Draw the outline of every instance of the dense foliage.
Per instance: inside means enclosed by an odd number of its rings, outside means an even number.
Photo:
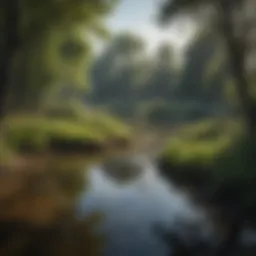
[[[38,2],[26,0],[18,1],[11,1],[5,0],[1,2],[0,24],[4,32],[3,40],[0,49],[0,55],[2,60],[1,75],[1,104],[7,100],[9,108],[16,110],[21,109],[37,108],[42,105],[46,96],[53,87],[58,88],[62,86],[72,86],[76,85],[84,88],[88,88],[88,77],[84,71],[89,67],[92,55],[92,37],[107,37],[107,31],[103,23],[103,19],[106,15],[113,8],[114,1],[59,1],[51,0],[42,2]]]

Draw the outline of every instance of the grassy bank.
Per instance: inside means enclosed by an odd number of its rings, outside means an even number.
[[[73,120],[62,118],[53,118],[42,116],[11,116],[6,118],[5,123],[5,142],[13,149],[18,152],[24,152],[28,151],[35,152],[40,152],[53,149],[52,147],[59,147],[63,149],[68,146],[73,147],[73,149],[85,148],[91,146],[92,147],[97,145],[99,147],[111,142],[112,140],[119,139],[129,139],[130,131],[128,127],[113,118],[102,115],[103,116],[92,116],[81,119]]]
[[[104,243],[102,238],[94,234],[91,229],[97,224],[92,220],[78,220],[74,210],[80,195],[85,192],[88,187],[85,168],[104,154],[113,154],[114,149],[120,150],[129,146],[132,132],[129,126],[109,115],[92,111],[79,116],[55,114],[33,115],[23,114],[8,116],[1,125],[0,156],[1,177],[0,182],[0,203],[3,210],[0,215],[0,228],[5,237],[12,236],[11,248],[7,242],[1,240],[0,255],[18,254],[63,255],[81,254],[94,255],[100,250],[101,252]]]
[[[217,158],[222,155],[231,144],[233,140],[241,130],[241,125],[232,121],[228,122],[224,122],[220,120],[208,120],[201,122],[187,125],[180,129],[176,136],[169,141],[166,148],[163,153],[160,160],[160,164],[164,166],[165,174],[178,182],[187,183],[194,183],[195,186],[202,185],[209,179],[211,178],[212,170],[214,164]]]
[[[1,153],[0,160],[0,164],[19,162],[21,155],[24,159],[24,156],[40,156],[40,158],[45,159],[45,155],[59,155],[70,156],[75,155],[84,158],[93,154],[101,154],[105,152],[127,148],[130,144],[132,130],[130,127],[111,115],[104,113],[93,111],[82,112],[78,115],[70,114],[69,115],[58,113],[46,113],[39,115],[31,115],[27,114],[11,115],[7,116],[2,124],[3,129],[1,134],[0,147]]]
[[[254,138],[247,138],[243,133],[243,126],[235,121],[209,120],[187,126],[180,130],[177,137],[170,139],[169,143],[159,161],[160,169],[164,176],[180,185],[191,188],[197,197],[207,203],[213,203],[228,212],[228,216],[239,216],[249,222],[255,223],[256,203],[254,196],[256,191],[255,187],[256,181],[256,163],[255,165],[256,141]]]

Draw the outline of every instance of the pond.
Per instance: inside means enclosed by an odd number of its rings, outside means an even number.
[[[157,255],[159,256],[170,255],[171,248],[164,243],[162,238],[154,230],[155,225],[159,225],[165,229],[174,231],[179,236],[189,240],[198,239],[211,240],[213,233],[211,225],[202,209],[193,204],[188,195],[168,183],[159,175],[155,166],[150,160],[145,157],[139,160],[143,170],[126,180],[125,182],[108,174],[102,165],[94,165],[89,170],[89,179],[90,189],[83,194],[78,205],[78,214],[81,218],[95,211],[103,212],[103,224],[100,231],[105,235],[107,242],[107,247],[105,255],[118,256],[116,255],[128,256]]]

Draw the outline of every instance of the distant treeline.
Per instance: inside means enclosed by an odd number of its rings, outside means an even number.
[[[137,35],[130,33],[122,33],[113,38],[101,55],[97,58],[92,69],[92,89],[89,98],[92,104],[103,106],[123,117],[130,118],[135,118],[156,124],[169,124],[176,122],[188,121],[211,116],[217,116],[231,114],[230,102],[227,102],[227,93],[230,99],[234,100],[234,91],[232,79],[230,75],[221,39],[214,33],[204,30],[199,30],[197,35],[187,48],[181,66],[174,48],[170,43],[165,43],[161,44],[153,55],[146,52],[146,43]]]

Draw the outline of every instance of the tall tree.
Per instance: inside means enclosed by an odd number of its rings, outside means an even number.
[[[200,30],[199,35],[190,45],[186,53],[186,58],[185,65],[181,82],[179,90],[181,95],[180,96],[185,98],[189,100],[190,99],[196,99],[196,100],[200,99],[204,100],[204,91],[206,87],[205,84],[205,75],[208,64],[212,57],[216,47],[216,40],[214,40],[214,36],[211,35],[205,31]]]
[[[227,81],[230,76],[230,72],[226,64],[226,57],[223,51],[223,43],[217,34],[207,29],[203,25],[203,28],[199,27],[197,35],[194,40],[192,40],[188,46],[185,56],[185,63],[178,89],[178,95],[180,99],[195,102],[201,101],[201,104],[212,105],[219,105],[223,106],[224,101],[223,97]]]
[[[10,74],[14,59],[19,57],[21,59],[20,63],[27,64],[22,61],[29,62],[29,69],[36,66],[35,62],[39,62],[43,63],[42,57],[50,38],[54,38],[54,34],[61,32],[63,37],[72,36],[73,32],[77,30],[80,35],[82,31],[93,32],[97,34],[104,32],[102,28],[102,17],[108,13],[115,1],[89,0],[77,1],[79,0],[66,0],[62,1],[52,0],[43,1],[19,0],[2,0],[1,6],[0,22],[4,29],[4,34],[1,46],[0,94],[1,95],[0,104],[0,118],[2,118],[4,111],[4,105],[9,85]],[[37,80],[43,80],[49,83],[50,76],[45,72],[40,72],[39,67],[37,74],[45,73],[43,78],[39,76]],[[72,43],[68,43],[73,47],[66,47],[64,52],[71,51],[74,56],[74,49],[79,49],[79,46],[74,48]],[[38,52],[31,54],[36,49],[40,51],[39,60],[35,60],[38,56]],[[33,74],[33,70],[30,70],[29,73]],[[69,68],[70,72],[75,72]],[[61,74],[67,74],[65,71]],[[73,42],[75,41],[73,36]]]
[[[197,14],[197,18],[203,18],[205,22],[209,22],[208,24],[213,29],[215,28],[220,34],[223,37],[226,47],[230,70],[232,74],[241,106],[244,115],[247,128],[247,133],[250,137],[255,136],[256,126],[256,113],[254,100],[250,90],[248,75],[248,60],[250,56],[249,45],[252,39],[250,35],[256,24],[255,21],[251,14],[250,9],[255,9],[255,1],[249,0],[169,0],[164,4],[161,15],[164,20],[172,18],[178,14]],[[219,256],[224,256],[233,255],[235,247],[239,241],[244,226],[244,222],[242,214],[238,214],[237,216],[230,215],[230,231],[227,235],[227,239],[221,245],[217,254]]]
[[[17,49],[19,45],[19,22],[20,18],[19,13],[19,8],[20,8],[18,0],[6,0],[1,3],[1,14],[2,20],[1,18],[1,23],[3,34],[3,38],[0,51],[1,56],[0,73],[0,121],[2,117],[4,112],[4,104],[7,92],[9,74],[12,60]]]
[[[94,102],[104,104],[117,104],[120,111],[122,107],[127,108],[133,104],[137,97],[139,89],[145,78],[145,48],[144,41],[138,36],[131,33],[123,32],[112,39],[109,45],[100,57],[96,61],[93,69],[92,78],[93,87],[92,96]]]
[[[255,21],[252,17],[250,10],[255,7],[255,1],[249,0],[168,0],[164,5],[162,11],[162,17],[165,20],[183,12],[191,14],[192,13],[196,13],[198,17],[206,19],[207,18],[215,17],[214,21],[217,28],[225,40],[231,71],[233,75],[236,87],[238,93],[245,118],[249,134],[254,134],[256,127],[256,113],[253,99],[250,94],[246,66],[248,56],[247,52],[248,48],[248,41],[252,41],[248,36],[255,25]],[[213,18],[209,21],[213,22]]]
[[[163,43],[158,47],[155,58],[152,62],[153,64],[152,74],[149,78],[144,89],[150,98],[161,98],[170,100],[173,99],[174,94],[177,86],[177,71],[174,66],[175,61],[174,56],[174,51],[173,46],[168,43]]]
[[[148,54],[145,47],[145,43],[138,35],[131,33],[124,32],[115,36],[101,56],[96,60],[93,71],[93,85],[92,98],[96,104],[110,104],[114,103],[114,110],[121,110],[122,107],[126,108],[128,112],[136,109],[144,101],[153,101],[159,98],[169,99],[170,100],[177,84],[177,72],[174,67],[174,49],[170,43],[164,43],[160,45],[155,54]]]

